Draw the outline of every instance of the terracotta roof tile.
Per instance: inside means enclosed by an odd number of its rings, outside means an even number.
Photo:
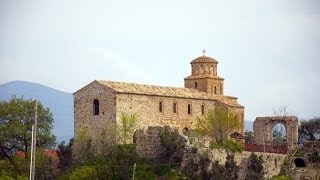
[[[191,64],[196,63],[218,63],[218,61],[210,57],[206,56],[201,56],[191,61]]]
[[[228,96],[217,95],[209,94],[192,89],[188,88],[167,87],[163,86],[147,85],[131,83],[119,82],[100,80],[96,80],[98,83],[106,87],[110,88],[119,93],[141,94],[142,95],[151,95],[162,96],[171,97],[190,98],[194,99],[215,100],[220,101],[230,106],[231,106],[244,107],[237,103],[237,98]]]

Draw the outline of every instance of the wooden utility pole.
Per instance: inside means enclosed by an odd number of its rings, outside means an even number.
[[[132,180],[136,179],[135,178],[136,164],[135,162],[134,164],[133,172],[132,179]]]
[[[38,117],[37,112],[37,101],[35,101],[34,114],[34,120],[32,124],[32,135],[31,148],[31,152],[30,169],[30,173],[29,180],[34,180],[35,178],[35,162],[36,146],[36,139],[37,123],[37,115]]]

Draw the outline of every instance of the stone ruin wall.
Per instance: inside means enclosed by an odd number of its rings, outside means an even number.
[[[286,134],[287,144],[289,150],[293,150],[297,148],[298,146],[298,128],[299,124],[298,122],[298,118],[294,116],[276,116],[272,117],[257,117],[255,121],[254,122],[253,126],[255,141],[256,144],[263,144],[272,145],[273,139],[272,130],[275,125],[280,123],[284,125],[286,130]]]
[[[160,139],[159,135],[162,127],[149,127],[146,131],[140,130],[136,131],[134,138],[134,141],[136,145],[136,149],[138,156],[143,158],[150,159],[156,159],[159,157],[161,149],[159,149],[160,145]],[[258,158],[261,154],[264,161],[265,178],[270,179],[274,176],[279,174],[281,170],[281,167],[286,157],[287,156],[282,154],[264,153],[256,152]],[[251,153],[252,152],[244,151],[240,153],[235,153],[235,161],[240,168],[239,177],[243,177],[246,173],[246,166]],[[210,157],[213,162],[217,160],[220,164],[224,165],[226,161],[227,153],[224,149],[215,149],[210,151]],[[187,152],[190,151],[191,147],[187,145],[185,149],[185,153],[189,153]],[[198,149],[201,151],[208,151],[205,147],[204,149]],[[189,154],[182,157],[189,158]],[[184,159],[182,165],[188,160]]]
[[[160,156],[159,151],[160,153],[162,149],[160,149],[160,136],[161,128],[159,127],[150,127],[145,131],[141,129],[136,131],[134,134],[133,140],[135,145],[136,145],[136,151],[139,157],[141,158],[150,159],[148,160],[156,159]]]
[[[286,157],[286,155],[282,154],[266,153],[256,152],[254,153],[259,157],[261,154],[264,162],[263,165],[265,173],[265,174],[264,178],[269,179],[270,179],[274,176],[279,174],[281,170],[281,167]],[[240,153],[235,153],[234,159],[238,166],[240,166],[240,172],[242,168],[246,169],[246,167],[245,167],[252,152],[244,151]],[[212,151],[211,149],[211,158],[214,162],[215,160],[219,161],[219,163],[224,165],[226,161],[227,154],[228,153],[224,150],[213,149]]]

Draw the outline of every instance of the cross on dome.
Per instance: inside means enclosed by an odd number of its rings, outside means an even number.
[[[206,50],[204,48],[202,52],[203,54],[203,56],[205,56]]]

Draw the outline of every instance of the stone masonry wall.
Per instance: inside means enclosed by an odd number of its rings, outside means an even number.
[[[147,159],[152,160],[156,159],[160,157],[160,152],[162,151],[161,147],[160,136],[161,131],[161,127],[149,127],[145,132],[142,130],[141,129],[136,131],[134,134],[134,142],[136,146],[136,151],[139,157]]]
[[[165,97],[153,96],[130,94],[117,94],[116,103],[117,104],[116,111],[116,118],[118,123],[121,116],[121,112],[134,113],[138,113],[139,117],[138,128],[145,128],[149,126],[163,126],[167,125],[169,126],[178,128],[181,134],[184,128],[194,128],[196,121],[196,117],[202,117],[201,110],[201,106],[204,105],[204,115],[211,109],[212,111],[219,102],[207,100],[201,100],[181,98]],[[238,129],[241,133],[243,130],[243,108],[239,109],[236,109],[236,112],[240,114],[241,127]],[[163,106],[162,112],[159,111],[159,102],[162,102]],[[177,110],[175,114],[173,111],[173,103],[176,103]],[[188,114],[188,104],[191,104],[191,114]]]
[[[74,115],[75,137],[80,129],[88,129],[89,134],[93,139],[97,136],[101,134],[102,131],[109,127],[115,126],[116,120],[115,122],[116,112],[116,103],[115,98],[116,96],[114,92],[102,86],[99,83],[93,82],[92,83],[83,88],[75,93],[74,94]],[[93,115],[93,100],[98,98],[99,102],[99,111],[100,111],[99,115]]]
[[[267,153],[255,152],[259,158],[261,154],[264,162],[263,166],[264,168],[265,174],[264,178],[266,179],[270,179],[274,176],[279,174],[281,169],[281,167],[285,159],[286,155],[282,154]],[[220,164],[224,164],[226,161],[227,154],[225,150],[221,150],[215,149],[211,151],[211,158],[213,161],[218,160]],[[235,153],[235,162],[239,165],[243,166],[246,164],[241,164],[242,161],[245,160],[247,161],[251,154],[251,152],[245,151],[241,152],[243,153]],[[245,167],[241,167],[239,168],[243,168]]]

